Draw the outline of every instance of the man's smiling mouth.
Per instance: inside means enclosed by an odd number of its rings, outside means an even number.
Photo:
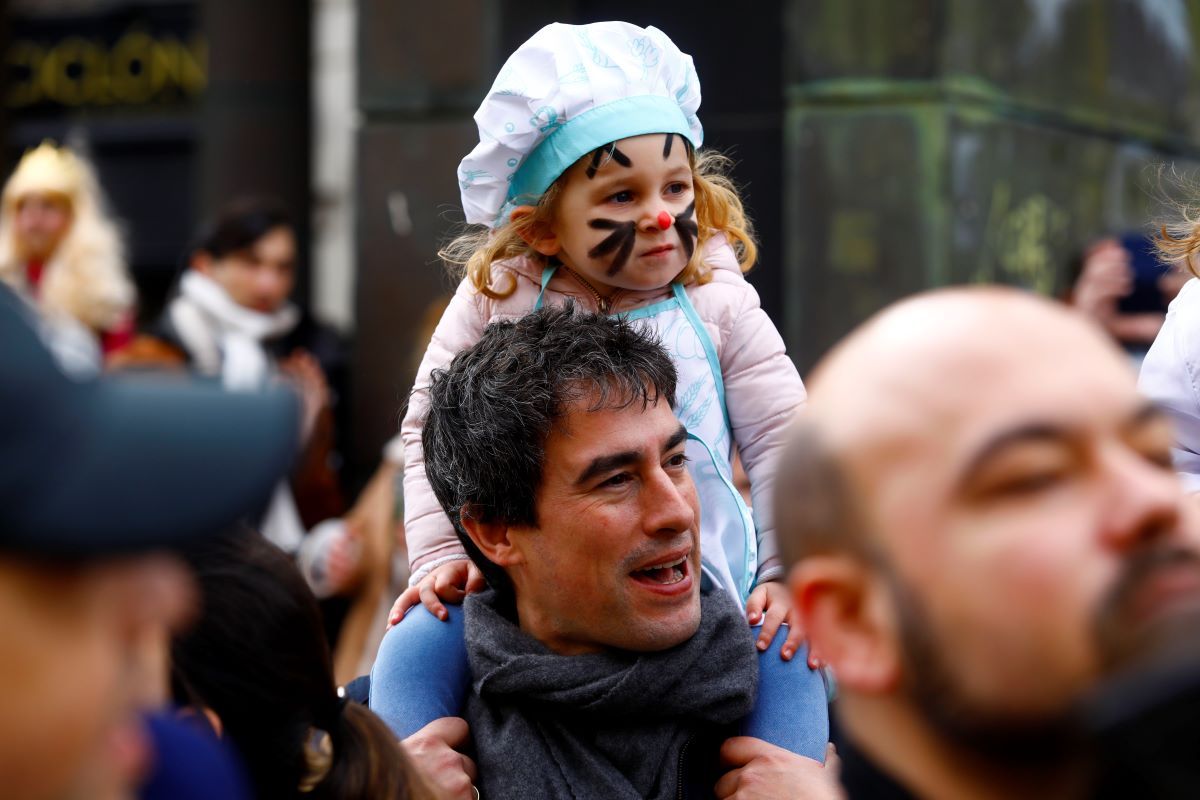
[[[686,578],[689,570],[686,553],[677,558],[634,571],[631,575],[638,580],[663,585],[672,585],[678,583]]]

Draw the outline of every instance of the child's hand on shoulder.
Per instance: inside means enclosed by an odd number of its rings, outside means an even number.
[[[780,651],[781,658],[786,661],[791,660],[804,640],[804,635],[797,612],[792,606],[790,594],[784,585],[777,581],[765,581],[758,584],[752,591],[746,603],[747,619],[751,625],[762,624],[755,644],[761,652],[769,647],[782,623],[787,623],[786,639]]]
[[[388,616],[388,628],[400,622],[407,610],[420,602],[435,616],[444,621],[448,620],[448,613],[442,601],[460,604],[467,594],[482,590],[486,585],[482,573],[469,559],[461,559],[442,564],[434,568],[415,585],[408,588],[397,598]]]

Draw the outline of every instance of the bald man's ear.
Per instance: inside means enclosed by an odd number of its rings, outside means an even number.
[[[517,224],[516,230],[523,240],[534,250],[544,256],[554,256],[561,252],[561,243],[551,226],[545,224],[521,225]],[[518,223],[531,217],[535,212],[535,206],[523,205],[514,208],[510,215],[510,222]]]
[[[510,535],[510,529],[507,524],[495,522],[483,522],[475,518],[467,506],[460,512],[460,522],[468,536],[484,556],[490,561],[503,567],[509,567],[521,562],[522,558],[519,550],[513,546],[513,541]]]
[[[898,685],[901,675],[898,643],[891,606],[882,583],[868,565],[848,554],[810,556],[797,563],[790,572],[789,581],[795,608],[800,615],[811,655],[832,668],[839,685],[847,690],[863,694],[878,694],[891,691]]]

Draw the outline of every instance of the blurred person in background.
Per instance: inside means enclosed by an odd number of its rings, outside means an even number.
[[[1189,492],[1200,492],[1200,393],[1196,378],[1200,365],[1200,282],[1197,278],[1196,256],[1200,251],[1200,206],[1181,208],[1177,218],[1163,223],[1155,243],[1163,260],[1176,266],[1187,279],[1168,311],[1164,324],[1144,360],[1139,378],[1139,388],[1171,415],[1176,427],[1176,441],[1172,453],[1175,466]]]
[[[258,798],[293,798],[429,800],[433,797],[385,724],[364,706],[339,697],[321,617],[316,601],[288,555],[248,530],[233,528],[190,549],[186,556],[203,594],[203,611],[194,624],[175,638],[171,648],[171,680],[174,702],[210,723],[215,732],[233,744],[247,768]]]
[[[848,797],[1008,798],[1085,796],[1090,793],[1088,732],[1077,711],[1100,681],[1131,668],[1147,655],[1200,636],[1200,520],[1170,467],[1170,420],[1138,394],[1122,353],[1087,320],[1046,301],[1011,289],[977,288],[934,291],[894,305],[867,322],[831,352],[810,377],[810,404],[780,464],[778,531],[811,652],[834,670],[841,694],[835,705],[846,736],[837,743]],[[1103,760],[1146,758],[1127,738]]]
[[[115,222],[107,214],[102,194],[91,164],[70,149],[45,142],[25,154],[5,186],[0,201],[0,278],[34,305],[42,315],[54,351],[71,371],[90,373],[98,371],[104,359],[127,344],[132,339],[136,291],[127,271],[122,242]]]
[[[305,436],[303,452],[289,482],[281,484],[257,526],[269,540],[297,556],[314,591],[323,598],[349,593],[361,579],[361,542],[356,528],[339,521],[346,507],[338,480],[333,411],[345,381],[346,353],[338,334],[314,320],[289,299],[296,280],[297,241],[291,220],[274,200],[250,197],[233,200],[199,233],[173,298],[168,303],[162,317],[114,362],[124,368],[170,367],[184,369],[219,380],[229,391],[256,392],[283,378],[296,384],[304,398]]]
[[[6,287],[0,287],[0,335],[6,354],[0,361],[0,397],[10,412],[0,424],[0,622],[6,638],[0,653],[0,786],[6,799],[128,798],[148,779],[172,798],[246,797],[236,769],[212,742],[162,718],[147,719],[144,712],[165,696],[164,666],[169,634],[191,617],[195,590],[183,563],[167,553],[226,526],[264,501],[294,456],[299,420],[295,398],[287,391],[235,396],[217,389],[167,382],[71,379],[36,334],[34,312]]]
[[[407,546],[403,524],[403,500],[402,487],[405,459],[402,437],[398,433],[384,446],[378,467],[346,516],[346,523],[358,532],[362,548],[360,559],[361,578],[338,635],[334,655],[335,676],[341,685],[370,672],[384,632],[394,597],[406,586],[409,575]],[[417,370],[425,349],[450,298],[442,295],[431,301],[424,311],[411,361],[413,372]]]
[[[1179,292],[1188,275],[1181,270],[1171,268],[1159,259],[1153,241],[1145,235],[1134,232],[1122,236],[1105,238],[1090,245],[1071,263],[1072,284],[1065,298],[1068,303],[1090,316],[1124,348],[1137,368],[1163,325],[1168,305]]]

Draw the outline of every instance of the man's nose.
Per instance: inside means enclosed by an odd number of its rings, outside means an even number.
[[[1101,535],[1106,545],[1117,550],[1129,549],[1179,531],[1186,501],[1182,487],[1175,473],[1149,461],[1142,455],[1125,446],[1113,446],[1103,458],[1107,478],[1104,488],[1105,505],[1101,522]]]
[[[685,471],[681,476],[674,476],[660,468],[646,483],[643,500],[644,530],[650,535],[672,535],[692,528],[698,524],[696,506],[690,501],[695,495],[695,488],[689,473]]]

